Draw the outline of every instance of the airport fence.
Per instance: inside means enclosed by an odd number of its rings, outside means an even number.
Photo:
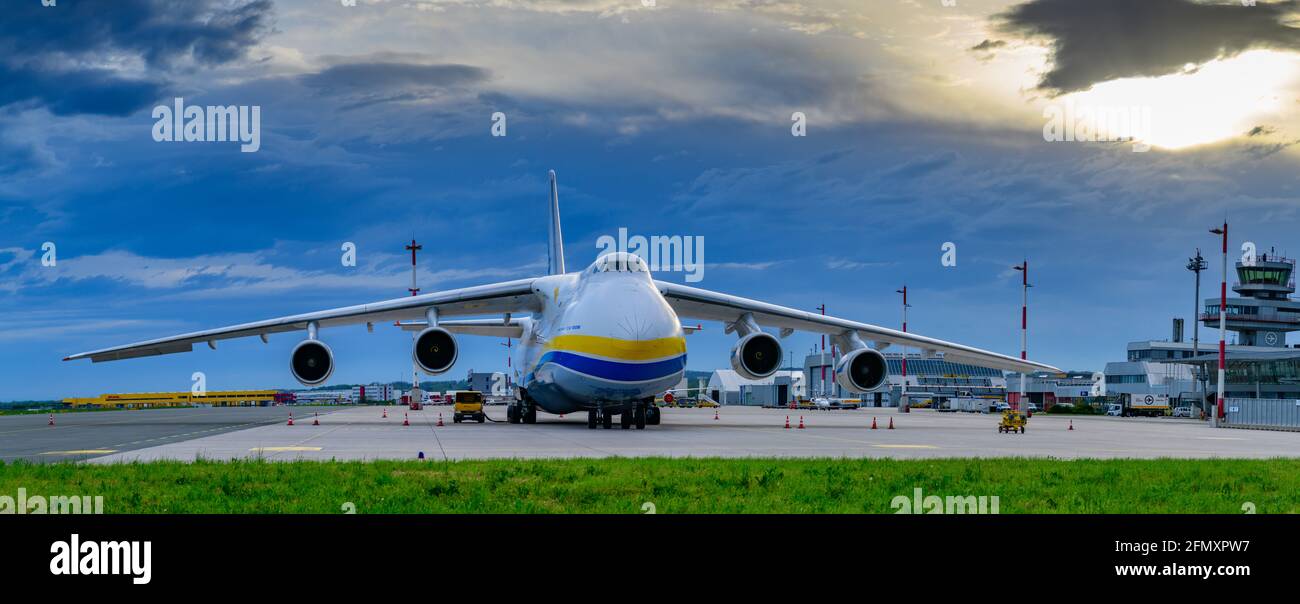
[[[1224,403],[1225,420],[1222,425],[1226,427],[1254,429],[1300,431],[1300,400],[1290,399],[1257,399],[1225,398]]]

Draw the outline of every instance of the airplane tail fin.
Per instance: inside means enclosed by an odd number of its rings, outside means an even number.
[[[548,269],[550,275],[564,274],[566,272],[565,265],[558,196],[558,188],[555,170],[549,172],[550,181]]]

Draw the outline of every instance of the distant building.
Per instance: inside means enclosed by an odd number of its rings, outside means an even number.
[[[783,404],[794,398],[808,398],[808,393],[805,384],[804,372],[793,370],[779,370],[774,375],[758,380],[749,380],[742,377],[733,370],[719,369],[711,374],[706,387],[706,394],[721,405],[746,405]],[[771,391],[748,389],[748,398],[742,392],[742,387],[771,386]]]
[[[395,400],[393,387],[388,384],[372,384],[364,386],[353,386],[350,395],[351,402],[358,402],[369,401],[374,402]]]
[[[1122,394],[1138,395],[1157,394],[1166,394],[1175,399],[1185,394],[1191,397],[1196,387],[1193,371],[1189,365],[1173,362],[1128,361],[1106,363],[1105,372],[1106,396]]]
[[[468,375],[467,380],[470,389],[484,394],[488,396],[507,396],[510,391],[506,374],[502,372],[475,372],[471,370]]]
[[[294,393],[296,403],[301,404],[334,403],[352,402],[352,392],[349,390],[317,390],[315,391],[301,391]]]
[[[1037,372],[1026,375],[1025,391],[1028,402],[1038,405],[1040,409],[1046,410],[1057,404],[1073,404],[1094,397],[1105,396],[1105,387],[1098,381],[1102,376],[1095,372],[1080,371],[1062,372]],[[1020,388],[1019,384],[1020,374],[1016,373],[1006,373],[1007,390],[1006,397],[1009,403],[1018,404]]]

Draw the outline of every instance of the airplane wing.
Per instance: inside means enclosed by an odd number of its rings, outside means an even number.
[[[891,344],[919,348],[926,352],[943,352],[946,360],[1003,370],[1021,372],[1047,371],[1060,372],[1056,367],[954,343],[877,326],[799,310],[763,302],[657,280],[656,285],[679,316],[734,323],[747,313],[752,315],[757,325],[780,328],[783,337],[794,331],[803,331],[832,335],[841,335],[851,332],[856,333],[862,340],[876,343],[877,350]]]
[[[438,325],[454,334],[459,334],[499,337],[522,338],[525,319],[512,319],[508,317],[504,319],[483,319],[439,320]],[[421,331],[428,326],[428,322],[423,320],[415,321],[401,321],[394,324],[402,330],[416,332]],[[688,335],[702,330],[702,326],[682,324],[682,330]]]
[[[479,319],[439,320],[438,325],[454,334],[474,335],[507,338],[521,338],[524,330],[523,322],[519,319]],[[424,320],[416,321],[401,321],[394,324],[404,331],[418,332],[427,328],[429,324]]]
[[[532,290],[533,279],[519,280],[432,293],[297,315],[195,332],[71,355],[64,361],[88,358],[93,362],[109,361],[192,351],[194,343],[206,343],[214,349],[218,340],[257,336],[265,341],[268,334],[306,330],[309,323],[314,322],[321,328],[355,324],[405,320],[425,317],[426,310],[434,307],[439,317],[538,311],[541,303]]]

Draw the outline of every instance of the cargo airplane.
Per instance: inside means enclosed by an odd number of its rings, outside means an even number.
[[[760,379],[776,373],[783,357],[781,340],[798,330],[828,335],[843,353],[833,371],[836,382],[855,394],[873,391],[886,383],[887,365],[881,350],[891,345],[913,347],[929,353],[943,352],[947,360],[1018,372],[1056,370],[1051,366],[914,334],[653,279],[643,258],[624,252],[606,253],[581,272],[566,272],[555,171],[550,172],[548,272],[545,276],[424,294],[201,331],[71,355],[63,360],[87,359],[96,362],[187,352],[198,342],[215,349],[219,340],[257,336],[266,342],[269,334],[304,331],[306,338],[293,348],[289,361],[290,373],[306,387],[324,384],[336,367],[332,352],[321,336],[323,328],[392,321],[405,330],[417,331],[412,350],[413,363],[432,376],[448,372],[458,360],[458,334],[519,339],[520,367],[526,368],[516,399],[506,410],[510,423],[536,423],[538,410],[553,414],[587,413],[587,426],[610,428],[616,413],[623,429],[658,424],[661,416],[653,398],[678,384],[686,371],[686,334],[698,328],[683,326],[681,317],[720,322],[739,339],[730,352],[730,364],[743,378]]]

